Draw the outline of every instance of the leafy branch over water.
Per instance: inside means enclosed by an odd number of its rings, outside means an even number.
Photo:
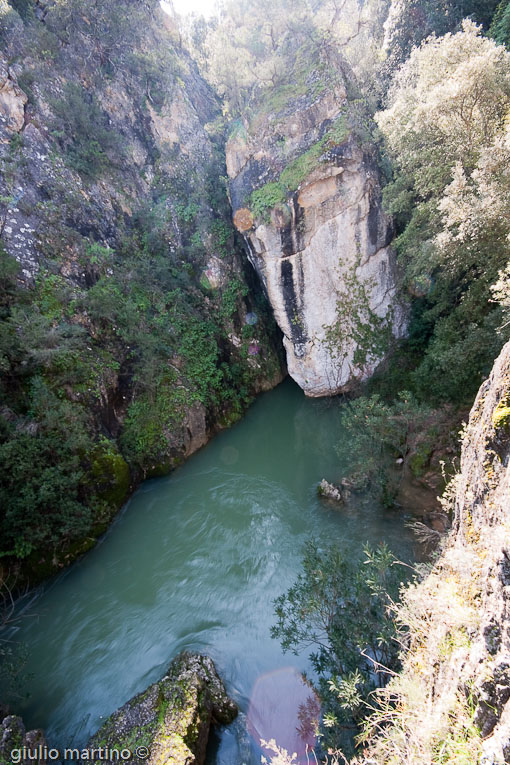
[[[383,544],[374,549],[366,545],[363,558],[357,559],[334,545],[322,548],[312,539],[305,547],[302,572],[289,590],[275,600],[276,625],[271,630],[272,636],[280,641],[284,651],[291,650],[296,653],[305,649],[313,648],[310,658],[318,677],[318,690],[322,703],[324,723],[326,727],[325,742],[336,745],[340,739],[345,740],[345,731],[355,730],[365,714],[362,702],[373,688],[383,687],[398,665],[398,649],[392,605],[397,597],[402,578],[402,571],[387,546]]]

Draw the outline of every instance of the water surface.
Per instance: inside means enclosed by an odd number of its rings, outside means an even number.
[[[333,446],[346,440],[339,422],[339,402],[306,399],[300,389],[289,379],[272,392],[260,396],[238,425],[222,433],[169,477],[145,482],[135,493],[98,546],[67,571],[48,584],[29,604],[17,635],[30,651],[25,692],[30,694],[20,709],[29,727],[43,727],[52,746],[83,745],[105,717],[153,681],[161,677],[173,656],[185,649],[210,653],[242,712],[238,721],[217,738],[208,758],[219,765],[261,762],[259,752],[245,729],[246,714],[256,682],[287,667],[308,668],[307,655],[284,654],[268,632],[274,620],[272,600],[292,584],[300,570],[302,544],[312,535],[321,543],[334,540],[353,556],[359,554],[362,543],[385,541],[402,559],[412,559],[412,545],[401,514],[384,510],[374,502],[356,500],[348,506],[337,510],[317,499],[316,486],[321,478],[339,481],[343,468]]]

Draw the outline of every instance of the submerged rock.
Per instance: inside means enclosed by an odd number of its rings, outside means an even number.
[[[184,652],[174,659],[164,677],[133,698],[113,714],[90,740],[87,746],[88,750],[102,748],[122,750],[129,749],[132,754],[129,763],[138,763],[178,765],[200,765],[205,762],[206,748],[211,724],[226,724],[232,722],[238,712],[237,705],[229,699],[212,660],[206,656]]]

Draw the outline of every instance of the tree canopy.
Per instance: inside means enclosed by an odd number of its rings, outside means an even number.
[[[504,232],[505,225],[497,213],[506,198],[505,173],[500,171],[488,178],[490,163],[504,152],[507,118],[510,107],[510,53],[481,34],[481,28],[466,20],[461,31],[431,38],[414,50],[395,76],[388,95],[388,108],[376,116],[394,163],[394,179],[384,191],[387,207],[397,218],[401,231],[396,241],[409,293],[418,300],[411,330],[422,337],[424,358],[416,373],[417,382],[422,391],[434,392],[437,397],[457,400],[474,394],[504,339],[496,331],[501,319],[498,309],[491,301],[490,287],[508,260],[508,244]],[[490,198],[498,198],[490,223]]]

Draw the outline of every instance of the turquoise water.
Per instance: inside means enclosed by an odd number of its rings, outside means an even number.
[[[97,547],[35,595],[25,611],[16,636],[29,649],[25,702],[16,705],[30,727],[43,727],[52,746],[83,745],[107,715],[163,674],[174,655],[185,649],[211,654],[230,692],[242,709],[238,722],[216,735],[208,758],[219,765],[261,762],[259,752],[245,725],[249,701],[257,681],[285,667],[308,669],[307,655],[284,654],[269,633],[273,618],[273,599],[288,588],[299,573],[302,545],[312,535],[321,543],[334,540],[352,554],[358,554],[362,543],[385,541],[402,559],[413,559],[412,543],[401,515],[359,498],[338,510],[317,499],[316,488],[319,479],[340,480],[343,467],[332,446],[346,440],[339,422],[339,402],[306,399],[300,389],[289,379],[271,392],[260,396],[240,423],[219,435],[171,476],[142,483]]]

